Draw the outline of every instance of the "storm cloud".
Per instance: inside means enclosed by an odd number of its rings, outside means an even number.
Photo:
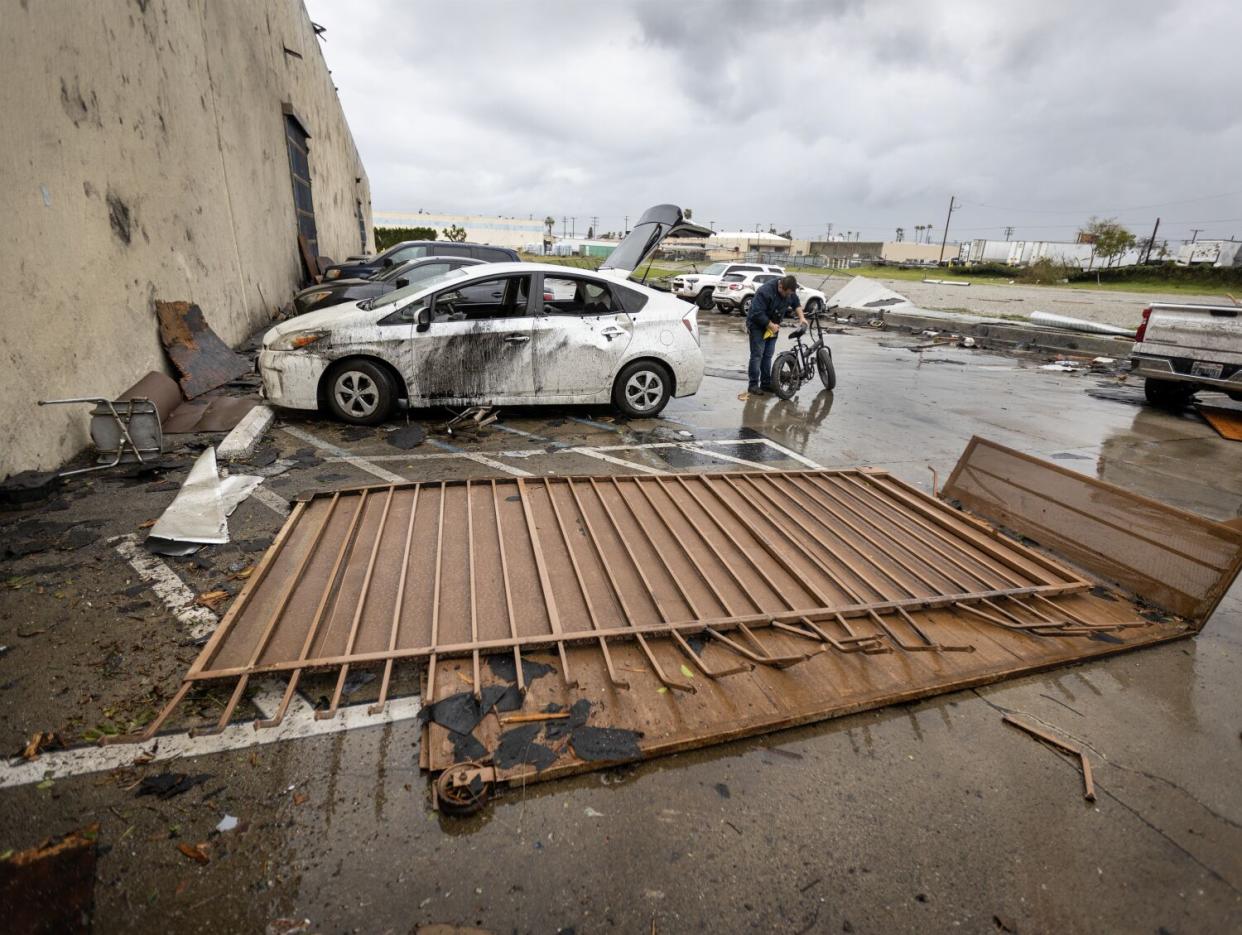
[[[851,230],[873,239],[891,237],[896,226],[932,225],[939,239],[950,193],[963,204],[952,218],[952,237],[1000,237],[1011,224],[1018,239],[1064,238],[1091,215],[1116,216],[1144,234],[1158,214],[1166,236],[1242,234],[1242,112],[1237,105],[1236,39],[1242,32],[1242,7],[1224,2],[1122,2],[1015,4],[930,0],[902,3],[831,0],[776,2],[380,2],[347,5],[307,0],[311,18],[327,28],[323,49],[370,176],[374,209],[545,216],[574,216],[579,234],[598,216],[600,230],[616,229],[653,202],[674,201],[718,229],[789,228],[801,238]]]

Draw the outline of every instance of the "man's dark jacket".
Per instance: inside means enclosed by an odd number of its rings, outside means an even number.
[[[747,314],[748,328],[765,328],[770,323],[780,323],[788,312],[798,308],[800,304],[796,291],[787,298],[781,296],[778,290],[779,279],[773,279],[765,283],[756,291]]]

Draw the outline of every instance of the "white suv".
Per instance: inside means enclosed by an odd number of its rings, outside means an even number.
[[[713,301],[718,311],[727,313],[739,308],[744,316],[748,312],[755,293],[759,287],[770,280],[778,278],[779,274],[769,273],[731,273],[725,275],[720,283],[714,287]],[[804,312],[810,314],[821,311],[825,306],[825,294],[821,291],[804,286],[800,284],[797,293]]]
[[[739,273],[769,273],[779,275],[784,275],[784,267],[753,263],[718,262],[712,264],[701,272],[683,274],[672,279],[671,286],[673,293],[680,298],[692,301],[702,309],[710,309],[714,301],[713,288],[727,275]]]

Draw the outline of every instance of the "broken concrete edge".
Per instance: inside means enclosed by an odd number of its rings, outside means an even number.
[[[882,319],[888,326],[916,332],[932,330],[973,337],[982,344],[995,347],[1008,348],[1026,346],[1056,353],[1071,352],[1083,355],[1110,357],[1123,360],[1129,358],[1134,343],[1131,339],[1036,327],[1025,323],[988,320],[979,320],[972,316],[960,316],[949,313],[924,314],[921,310],[898,310],[875,309],[862,312]]]
[[[274,420],[274,411],[268,405],[259,405],[246,414],[221,442],[217,449],[217,457],[223,461],[239,460],[252,454],[263,436]]]

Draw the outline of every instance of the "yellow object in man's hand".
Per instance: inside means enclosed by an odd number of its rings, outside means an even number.
[[[778,333],[778,327],[769,321],[764,333],[764,340],[769,340],[775,338]]]

